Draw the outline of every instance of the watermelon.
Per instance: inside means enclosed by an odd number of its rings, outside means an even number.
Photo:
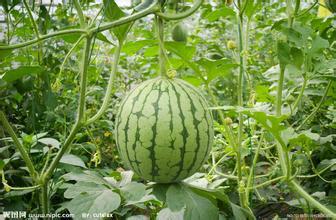
[[[187,26],[183,23],[179,23],[175,25],[172,31],[172,37],[174,41],[179,42],[187,42],[188,35]]]
[[[205,98],[199,93],[197,89],[183,80],[160,77],[143,82],[131,91],[121,103],[119,110],[116,116],[115,131],[116,142],[120,156],[125,165],[145,180],[163,183],[179,182],[195,173],[208,158],[211,148],[213,140],[213,123],[212,116]]]

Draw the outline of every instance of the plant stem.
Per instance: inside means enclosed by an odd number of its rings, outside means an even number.
[[[154,0],[152,4],[147,8],[141,11],[125,17],[123,17],[115,21],[106,23],[94,28],[90,29],[90,32],[94,34],[97,33],[107,30],[111,29],[111,28],[119,26],[133,21],[143,17],[149,14],[151,14],[157,12],[160,8],[160,6],[158,6],[158,1],[156,0]]]
[[[90,54],[91,46],[91,38],[87,37],[85,43],[83,51],[83,55],[81,64],[80,77],[80,87],[79,102],[77,116],[76,121],[65,142],[51,163],[46,172],[42,174],[41,180],[42,188],[42,209],[45,214],[48,213],[48,187],[49,181],[60,160],[64,154],[68,149],[74,139],[77,132],[84,124],[86,91],[87,83],[87,71],[89,63]]]
[[[313,178],[317,176],[321,177],[319,176],[330,168],[334,166],[335,164],[336,166],[336,162],[334,163],[328,165],[328,166],[321,170],[317,172],[317,170],[313,169],[315,170],[313,170],[315,174],[309,175],[298,175],[297,178]]]
[[[252,181],[254,176],[254,172],[259,155],[259,152],[261,148],[264,137],[264,133],[262,133],[260,137],[259,143],[256,150],[253,160],[252,165],[252,167],[250,167],[250,172],[247,180],[246,189],[246,198],[249,198],[250,194],[250,188],[252,184]]]
[[[87,30],[83,29],[67,29],[69,30],[64,30],[40,36],[40,38],[35,39],[24,42],[21,43],[8,45],[4,46],[0,46],[0,51],[3,50],[11,50],[20,48],[35,44],[51,38],[59,36],[75,34],[81,34],[79,33],[86,34],[87,34]]]
[[[295,192],[296,192],[316,208],[326,214],[328,218],[335,219],[336,219],[336,214],[325,206],[320,203],[316,200],[310,195],[294,180],[293,180],[289,182],[289,184]]]
[[[221,109],[217,109],[217,112],[219,116],[220,121],[222,124],[224,128],[224,130],[223,134],[227,139],[230,145],[235,149],[237,145],[235,139],[236,139],[228,124],[225,122],[225,118],[223,112],[222,113]],[[210,96],[212,101],[215,106],[219,106],[219,104],[216,98],[211,89],[209,84],[206,84],[206,88]]]
[[[28,13],[28,15],[32,24],[33,28],[37,38],[39,39],[40,34],[39,33],[37,25],[33,17],[32,12],[28,5],[26,0],[23,0],[23,3]]]
[[[228,179],[238,180],[238,177],[233,175],[223,173],[219,171],[215,170],[214,172],[219,175]]]
[[[334,219],[336,218],[336,213],[335,213],[322,204],[320,203],[316,200],[310,195],[299,185],[295,179],[291,177],[289,160],[288,155],[283,149],[284,145],[278,143],[277,145],[277,149],[282,170],[288,181],[287,181],[292,190],[292,191],[296,192],[305,199],[316,208],[326,214],[330,217]],[[284,67],[280,67],[280,72],[278,84],[277,98],[276,115],[279,116],[281,115],[282,99],[282,90],[284,75]],[[324,97],[320,102],[321,105],[331,85],[332,81],[329,81]],[[314,115],[319,108],[317,105],[316,111],[313,111],[311,115]]]
[[[7,31],[6,35],[7,33],[7,43],[10,44],[10,38],[11,40],[10,35],[10,16],[9,12],[6,16],[6,21]]]
[[[208,173],[209,174],[210,174],[214,171],[215,171],[220,162],[222,162],[227,156],[231,154],[231,152],[229,152],[225,154],[216,162],[214,158],[214,162],[212,167]]]
[[[168,14],[160,12],[156,12],[156,16],[157,15],[162,18],[166,20],[179,20],[187,17],[194,13],[201,5],[203,2],[203,0],[196,0],[196,1],[193,6],[184,12],[176,14]]]
[[[271,184],[278,181],[283,179],[287,177],[283,176],[279,176],[281,177],[277,177],[273,179],[266,181],[260,184],[253,187],[248,188],[250,189],[255,189],[263,187]]]
[[[37,173],[31,160],[26,150],[19,140],[13,129],[9,123],[5,115],[1,110],[0,112],[0,120],[2,123],[4,127],[6,132],[10,135],[15,145],[19,151],[22,157],[26,164],[30,174],[34,181],[36,181],[37,177]]]
[[[28,13],[28,15],[32,24],[35,34],[37,39],[41,38],[40,37],[39,31],[36,23],[33,17],[32,12],[28,5],[26,0],[23,0],[23,3]],[[40,65],[42,61],[42,46],[39,42],[38,47],[38,59]]]
[[[8,50],[20,48],[28,46],[57,36],[69,35],[77,33],[87,34],[85,35],[91,36],[100,32],[128,23],[143,17],[149,14],[155,13],[159,10],[159,6],[157,4],[157,0],[154,0],[152,4],[147,8],[141,11],[125,17],[123,17],[115,21],[110,22],[103,24],[98,27],[96,27],[89,29],[72,29],[64,30],[44,35],[41,35],[39,39],[35,39],[21,43],[3,46],[0,46],[0,51],[3,50]]]
[[[164,34],[163,19],[157,16],[156,16],[155,20],[157,29],[158,40],[159,44],[159,65],[160,73],[161,77],[168,77],[167,74],[166,61],[164,43]]]
[[[103,103],[99,110],[98,111],[94,116],[87,120],[86,125],[90,124],[94,122],[100,118],[104,113],[108,107],[109,106],[113,88],[113,84],[115,79],[118,65],[119,61],[120,54],[123,42],[119,42],[119,45],[115,48],[113,64],[108,84],[103,101]]]
[[[43,184],[41,190],[41,196],[42,210],[43,214],[48,214],[49,212],[49,201],[48,197],[49,197],[48,189],[49,185],[49,181],[48,181],[44,183]]]
[[[305,118],[305,119],[296,130],[300,130],[303,126],[304,125],[310,120],[311,120],[320,108],[328,94],[329,90],[331,87],[333,80],[330,80],[328,83],[328,84],[325,90],[324,94],[321,99],[317,106],[315,108],[311,113],[311,114],[307,115],[309,116]]]
[[[85,28],[86,25],[85,20],[85,19],[82,9],[78,0],[73,0],[75,8],[76,8],[77,13],[79,17],[80,25],[81,28]]]
[[[57,78],[59,78],[62,73],[64,69],[64,66],[66,62],[72,53],[83,39],[84,37],[85,39],[85,35],[81,35],[78,40],[74,43],[72,47],[68,52],[65,57],[61,65],[60,70],[60,71]]]
[[[292,109],[293,113],[298,106],[302,98],[307,85],[308,79],[305,75],[304,78],[303,84],[302,86],[299,94],[293,105]]]
[[[240,10],[239,12],[238,19],[238,23],[237,27],[239,43],[239,64],[240,64],[238,77],[237,92],[237,96],[238,106],[241,107],[243,106],[243,78],[245,69],[244,54],[243,56],[244,47],[243,32],[242,34],[243,26],[243,15]],[[242,187],[239,191],[240,205],[245,208],[248,208],[246,194],[245,195],[245,190],[241,183],[242,183],[242,161],[241,150],[242,146],[243,124],[243,115],[240,111],[238,114],[239,125],[238,123],[238,141],[236,149],[237,163],[237,167],[238,185]],[[241,10],[241,8],[238,9]]]
[[[283,85],[284,79],[285,67],[281,65],[280,66],[280,71],[278,81],[277,93],[276,102],[276,116],[281,116],[282,112],[282,99]],[[286,158],[288,157],[284,154],[286,154],[283,149],[284,146],[285,148],[284,144],[280,143],[279,143],[275,146],[277,146],[277,150],[279,155],[279,159],[281,168],[285,176],[289,179],[290,177],[289,167],[287,167],[287,163],[288,165]],[[278,140],[280,139],[282,138],[278,138]]]
[[[11,190],[19,191],[24,190],[34,190],[39,188],[42,186],[38,185],[25,187],[14,187],[7,185],[9,184],[4,183],[2,184],[6,184],[10,189]]]
[[[83,124],[84,122],[85,102],[85,98],[87,83],[87,71],[89,63],[89,59],[90,55],[89,53],[91,48],[91,38],[86,38],[83,53],[82,62],[80,81],[80,86],[79,103],[76,121],[69,135],[65,141],[65,142],[47,170],[44,175],[45,175],[44,178],[49,179],[53,172],[57,166],[59,161],[63,155],[65,153],[72,142],[74,138],[76,133]]]

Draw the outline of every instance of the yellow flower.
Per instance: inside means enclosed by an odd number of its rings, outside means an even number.
[[[229,40],[227,43],[227,47],[232,50],[236,48],[237,46],[235,41]]]
[[[107,131],[105,131],[104,134],[105,137],[109,137],[113,134],[111,132]]]

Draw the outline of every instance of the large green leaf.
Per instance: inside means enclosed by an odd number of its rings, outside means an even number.
[[[239,65],[231,63],[230,61],[226,59],[216,60],[212,60],[204,58],[196,62],[205,69],[205,72],[207,76],[207,79],[209,82],[217,77],[224,76],[226,76],[231,70],[231,69],[236,67]]]
[[[182,58],[184,60],[188,60],[190,61],[193,57],[195,53],[196,49],[194,46],[190,46],[185,44],[186,43],[178,42],[173,42],[169,41],[171,42],[165,42],[165,48],[170,51]]]
[[[115,2],[114,0],[103,0],[104,5],[104,9],[106,18],[110,21],[114,21],[126,15],[118,6]],[[112,29],[112,33],[117,37],[119,41],[123,40],[127,34],[129,29],[132,24],[132,22],[116,27]]]
[[[73,181],[82,182],[90,182],[98,184],[111,185],[107,181],[95,172],[94,171],[87,170],[83,171],[74,171],[66,174],[61,177],[66,181],[75,180]]]
[[[257,10],[259,10],[262,6],[262,1],[260,0],[251,0],[253,1],[249,0],[251,1],[245,1],[245,12],[244,12],[246,16],[250,18],[254,15],[255,15]]]
[[[137,41],[131,41],[124,44],[123,48],[123,52],[124,52],[129,55],[133,55],[141,49],[142,49],[147,46],[151,46],[157,42],[154,40],[139,40]]]
[[[329,47],[329,43],[328,41],[324,39],[319,36],[315,36],[312,42],[312,45],[309,51],[309,55],[313,58],[322,57],[323,55],[323,50]]]
[[[168,208],[173,212],[179,212],[184,209],[184,219],[202,220],[206,219],[211,220],[218,220],[218,208],[206,198],[200,196],[187,187],[183,185],[179,184],[172,184],[168,189],[166,195]]]
[[[123,196],[126,200],[127,201],[132,201],[132,202],[141,200],[146,194],[146,187],[145,185],[141,183],[131,182],[120,188],[121,192],[122,192]]]
[[[74,165],[74,166],[78,166],[83,168],[87,168],[85,164],[81,158],[75,155],[71,154],[64,154],[61,159],[60,162],[60,163]]]
[[[183,210],[182,210],[175,212],[171,211],[169,208],[165,208],[163,209],[159,212],[157,216],[157,220],[183,220],[184,218],[183,219],[184,214]]]
[[[287,43],[279,41],[277,44],[277,53],[280,65],[280,67],[284,68],[286,65],[291,63],[291,58],[290,47]]]
[[[0,80],[1,79],[7,82],[12,82],[25,76],[38,74],[44,71],[44,70],[45,69],[40,66],[21,66],[17,68],[7,71],[2,75],[0,76]]]
[[[227,7],[223,7],[219,9],[217,9],[209,13],[205,16],[205,19],[207,19],[211,22],[213,22],[217,20],[222,17],[234,17],[235,15],[235,13],[233,9]]]
[[[64,207],[68,209],[70,213],[75,215],[77,219],[97,219],[92,216],[97,213],[102,215],[110,213],[115,210],[120,206],[121,200],[120,196],[116,193],[108,189],[102,189],[104,190],[93,192],[84,192],[73,198],[70,202],[65,204]],[[89,218],[83,215],[84,212]],[[97,218],[102,219],[104,218]]]
[[[67,188],[67,189],[64,193],[64,197],[67,198],[76,198],[74,197],[81,195],[79,194],[86,193],[91,194],[98,193],[102,191],[107,189],[108,188],[104,186],[99,184],[88,182],[76,182],[78,183],[74,184]]]
[[[57,140],[53,138],[42,138],[38,139],[38,141],[39,142],[46,145],[54,147],[58,149],[59,149],[60,145],[60,142]]]

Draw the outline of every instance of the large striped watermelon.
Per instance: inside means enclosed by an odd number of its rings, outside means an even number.
[[[163,78],[160,77],[155,79],[145,81],[130,92],[121,104],[116,120],[116,140],[120,156],[127,166],[144,179],[162,183],[176,182],[182,180],[196,172],[207,159],[213,142],[213,123],[211,114],[206,101],[200,94],[195,87],[182,80]]]

